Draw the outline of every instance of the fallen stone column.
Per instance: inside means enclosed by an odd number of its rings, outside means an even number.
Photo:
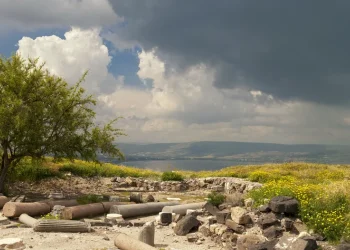
[[[189,209],[200,209],[207,203],[203,202],[200,202],[202,203],[196,203],[184,204],[173,206],[165,206],[162,210],[162,212],[174,213],[177,214],[186,215],[186,211]]]
[[[125,218],[139,216],[154,214],[161,212],[164,207],[169,206],[174,206],[180,204],[176,202],[153,202],[151,203],[134,204],[126,205],[122,205],[112,206],[110,210],[110,213],[120,214]]]
[[[24,224],[28,226],[33,227],[38,221],[38,220],[26,214],[21,214],[20,218],[19,216],[19,221]]]
[[[130,202],[102,202],[100,203],[94,203],[90,204],[82,205],[66,208],[63,210],[62,215],[63,219],[71,220],[72,219],[77,219],[87,217],[91,217],[103,214],[109,212],[110,208],[114,205],[130,204]]]
[[[33,230],[36,232],[70,232],[72,233],[77,232],[82,233],[91,231],[91,227],[89,223],[81,222],[82,221],[61,220],[40,220],[33,226]]]
[[[4,216],[9,217],[18,217],[22,214],[27,214],[30,216],[34,216],[43,215],[48,213],[52,210],[51,209],[49,205],[45,203],[33,202],[35,203],[22,203],[12,202],[8,202],[4,205],[3,210],[3,212]]]
[[[78,204],[79,203],[75,200],[50,201],[48,200],[49,201],[44,201],[28,203],[11,202],[7,202],[4,206],[3,208],[3,212],[6,217],[18,217],[22,214],[24,213],[29,215],[30,216],[37,216],[46,214],[51,212],[53,206],[58,205],[62,205],[67,207],[70,206],[74,206]]]
[[[0,209],[3,208],[3,207],[5,204],[6,203],[10,200],[8,197],[4,196],[0,196]]]
[[[137,240],[123,233],[118,233],[114,241],[115,246],[122,250],[155,250],[157,249],[147,244]]]

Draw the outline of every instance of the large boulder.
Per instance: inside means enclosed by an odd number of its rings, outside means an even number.
[[[286,196],[276,196],[271,199],[269,203],[269,207],[273,212],[278,213],[282,213],[294,215],[298,213],[298,210],[299,202],[294,198]]]
[[[231,217],[232,221],[236,222],[238,224],[242,225],[251,224],[252,222],[252,220],[247,210],[241,207],[237,206],[232,208],[231,209]]]
[[[176,235],[178,235],[183,236],[187,234],[193,229],[199,227],[200,223],[193,215],[186,215],[186,216],[181,219],[181,220],[177,222],[175,228],[174,226],[174,231]]]

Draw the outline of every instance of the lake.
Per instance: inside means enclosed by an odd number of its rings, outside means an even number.
[[[212,160],[151,160],[147,161],[131,161],[119,163],[119,164],[127,166],[131,166],[139,168],[150,169],[158,171],[163,171],[172,170],[176,169],[197,171],[204,170],[210,170],[208,171],[216,170],[231,166],[238,165],[246,165],[255,164],[253,165],[260,164],[255,162],[239,161]]]

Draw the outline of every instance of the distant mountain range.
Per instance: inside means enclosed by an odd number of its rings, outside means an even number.
[[[134,144],[128,143],[118,143],[118,146],[126,156],[127,161],[143,160],[173,160],[196,159],[244,161],[257,162],[276,162],[301,161],[347,164],[350,163],[350,146],[324,145],[308,145],[304,144],[296,145],[265,143],[231,142],[222,142],[204,141],[203,142],[175,143]]]

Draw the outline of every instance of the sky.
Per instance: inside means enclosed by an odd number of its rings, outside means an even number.
[[[266,142],[293,144],[350,144],[350,34],[348,29],[350,2],[346,0],[332,1],[321,0],[317,1],[305,0],[288,1],[268,0],[218,0],[193,0],[189,1],[165,0],[0,0],[0,54],[6,57],[18,52],[24,57],[39,57],[49,71],[63,77],[71,84],[77,83],[84,71],[90,70],[83,87],[98,100],[96,122],[103,124],[117,117],[123,117],[116,125],[124,130],[128,136],[120,138],[119,142],[149,142],[229,141]]]

